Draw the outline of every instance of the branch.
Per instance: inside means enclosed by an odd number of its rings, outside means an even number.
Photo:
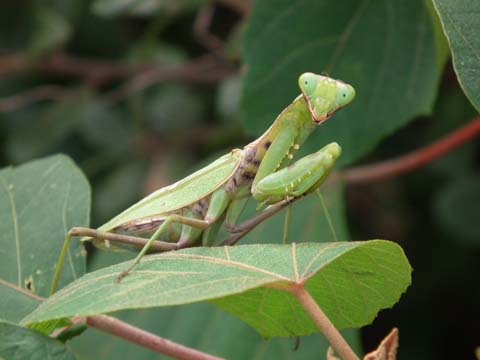
[[[480,117],[477,117],[464,126],[432,144],[403,156],[375,164],[355,167],[338,173],[332,176],[332,181],[341,180],[351,184],[382,180],[407,173],[422,167],[430,163],[468,141],[475,138],[480,135]]]
[[[112,91],[104,96],[107,102],[114,103],[128,96],[164,81],[178,80],[183,81],[187,81],[197,83],[204,83],[217,82],[235,70],[229,66],[219,58],[212,55],[204,55],[188,63],[177,66],[164,68],[158,67],[151,68],[139,73],[119,88]]]
[[[121,95],[111,94],[111,97],[128,95],[162,81],[178,79],[196,82],[208,82],[217,81],[233,70],[228,64],[220,59],[210,55],[203,56],[181,65],[175,66],[161,67],[158,63],[128,64],[122,62],[81,58],[62,53],[56,53],[37,62],[31,62],[24,54],[15,54],[0,56],[0,77],[28,71],[37,71],[43,73],[61,76],[77,77],[94,87],[100,87],[110,82],[133,77],[120,91]]]
[[[27,91],[13,95],[9,97],[4,98],[0,98],[0,113],[5,112],[13,111],[36,102],[44,100],[53,100],[58,101],[66,98],[67,96],[72,95],[72,91],[70,91],[62,86],[52,85],[43,85],[33,88],[27,90]]]
[[[221,358],[196,350],[157,336],[141,329],[128,324],[115,318],[103,315],[92,317],[87,317],[87,324],[90,326],[114,335],[128,341],[159,353],[167,355],[176,359],[205,360],[220,360]]]
[[[55,75],[77,77],[83,78],[87,82],[95,86],[100,86],[110,81],[122,79],[146,68],[151,68],[153,64],[134,65],[113,61],[80,58],[70,55],[62,53],[55,53],[36,62],[31,61],[23,54],[13,54],[0,57],[0,76],[6,76],[27,71],[38,71],[44,73]]]
[[[211,33],[209,30],[212,20],[214,12],[214,8],[211,3],[208,3],[205,8],[200,9],[197,15],[193,25],[193,33],[197,40],[207,49],[213,53],[220,55],[223,51],[224,46],[224,42],[219,38]]]
[[[334,350],[344,360],[359,360],[359,359],[340,333],[304,287],[303,285],[299,285],[292,289],[292,293],[315,323],[317,327],[327,339]]]

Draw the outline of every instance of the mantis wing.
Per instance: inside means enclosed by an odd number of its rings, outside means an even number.
[[[104,231],[109,231],[119,226],[135,220],[157,216],[171,212],[192,204],[210,194],[229,180],[239,166],[243,150],[235,149],[228,154],[224,155],[207,166],[179,181],[173,184],[158,190],[149,195],[127,209],[97,229]]]

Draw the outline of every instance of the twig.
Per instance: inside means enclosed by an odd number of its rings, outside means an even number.
[[[112,91],[104,96],[107,102],[114,103],[132,94],[143,90],[149,87],[165,81],[175,80],[186,81],[197,83],[206,83],[215,82],[222,79],[233,71],[227,64],[216,57],[211,55],[205,55],[185,64],[168,68],[162,68],[158,67],[145,70],[132,78],[119,88]]]
[[[92,317],[87,317],[87,323],[88,325],[121,338],[128,341],[162,354],[170,356],[176,359],[205,360],[219,360],[221,358],[196,350],[157,336],[151,333],[128,324],[115,318],[103,315]]]
[[[13,95],[12,96],[0,99],[0,112],[6,112],[13,111],[36,102],[44,100],[61,100],[72,94],[72,91],[60,86],[54,85],[44,85],[33,88],[27,90],[27,91]]]
[[[298,285],[291,290],[292,294],[296,297],[299,302],[315,323],[318,328],[327,339],[334,350],[344,360],[359,360],[358,356],[353,351],[340,333],[304,287],[303,285]]]
[[[15,54],[0,56],[0,77],[33,70],[48,74],[80,78],[91,86],[100,87],[110,82],[134,77],[119,91],[120,95],[110,94],[111,97],[122,97],[162,81],[171,80],[179,80],[195,82],[214,82],[228,74],[233,70],[226,63],[211,55],[207,55],[178,66],[161,67],[158,63],[128,64],[120,62],[80,58],[62,53],[57,53],[32,64],[24,54]]]
[[[203,8],[199,11],[194,22],[193,28],[193,32],[198,41],[207,49],[211,51],[212,53],[221,54],[223,50],[224,46],[223,41],[214,35],[208,30],[211,24],[214,11],[214,8],[210,2]]]
[[[23,54],[17,54],[5,55],[0,57],[0,76],[3,76],[33,70],[48,74],[66,76],[78,77],[82,78],[88,83],[95,86],[100,86],[110,81],[122,79],[147,68],[151,68],[154,64],[147,64],[135,65],[122,63],[120,62],[81,58],[63,53],[55,53],[36,62],[29,61],[28,57]]]
[[[409,172],[422,167],[430,163],[468,141],[480,135],[480,117],[477,117],[464,126],[432,144],[403,156],[375,164],[355,167],[338,173],[333,175],[333,181],[338,180],[342,180],[350,184],[362,183],[382,180]]]

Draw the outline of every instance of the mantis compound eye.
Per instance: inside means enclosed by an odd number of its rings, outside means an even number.
[[[317,86],[317,82],[318,76],[312,73],[303,73],[299,78],[298,83],[301,90],[306,96],[313,94]]]
[[[336,98],[336,102],[338,107],[343,107],[352,102],[355,97],[356,94],[354,89],[351,85],[338,82],[339,90]]]

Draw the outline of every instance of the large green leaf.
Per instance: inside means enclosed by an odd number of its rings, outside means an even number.
[[[34,293],[44,296],[48,295],[55,266],[67,231],[74,226],[87,226],[90,206],[90,191],[88,183],[82,173],[68,157],[58,155],[25,164],[16,168],[8,167],[0,171],[0,242],[0,248],[3,254],[0,266],[0,279],[19,287],[28,289]],[[85,273],[85,261],[80,242],[72,242],[62,279],[63,286]]]
[[[343,110],[318,130],[307,144],[315,151],[320,145],[337,140],[344,149],[340,163],[349,163],[363,155],[382,139],[420,114],[430,113],[435,96],[443,59],[438,59],[437,45],[431,18],[423,1],[413,0],[400,1],[342,0],[337,1],[315,0],[294,1],[283,0],[278,1],[260,1],[255,6],[245,38],[245,59],[249,69],[245,78],[244,99],[246,128],[257,135],[264,131],[285,106],[299,93],[297,79],[300,73],[307,71],[328,74],[352,84],[357,89],[357,100],[348,108]]]
[[[357,327],[370,323],[380,309],[391,307],[410,283],[410,267],[400,247],[393,243],[381,240],[364,242],[310,243],[286,245],[250,245],[214,248],[194,248],[147,257],[121,284],[115,284],[115,278],[128,264],[122,263],[87,274],[51,297],[23,320],[24,324],[75,316],[85,316],[127,309],[177,305],[215,299],[217,304],[250,324],[265,337],[306,335],[316,331],[314,324],[289,294],[270,288],[275,284],[291,285],[306,280],[306,287],[338,328]]]
[[[63,344],[57,340],[28,329],[24,328],[5,322],[0,322],[0,359],[5,360],[42,360],[46,359],[53,360],[72,360],[76,358],[72,352]]]
[[[461,85],[467,96],[479,112],[480,110],[480,83],[479,79],[480,67],[480,22],[478,16],[480,9],[480,2],[476,0],[433,0],[442,22],[444,30],[449,42],[452,53],[454,67],[459,79]]]

